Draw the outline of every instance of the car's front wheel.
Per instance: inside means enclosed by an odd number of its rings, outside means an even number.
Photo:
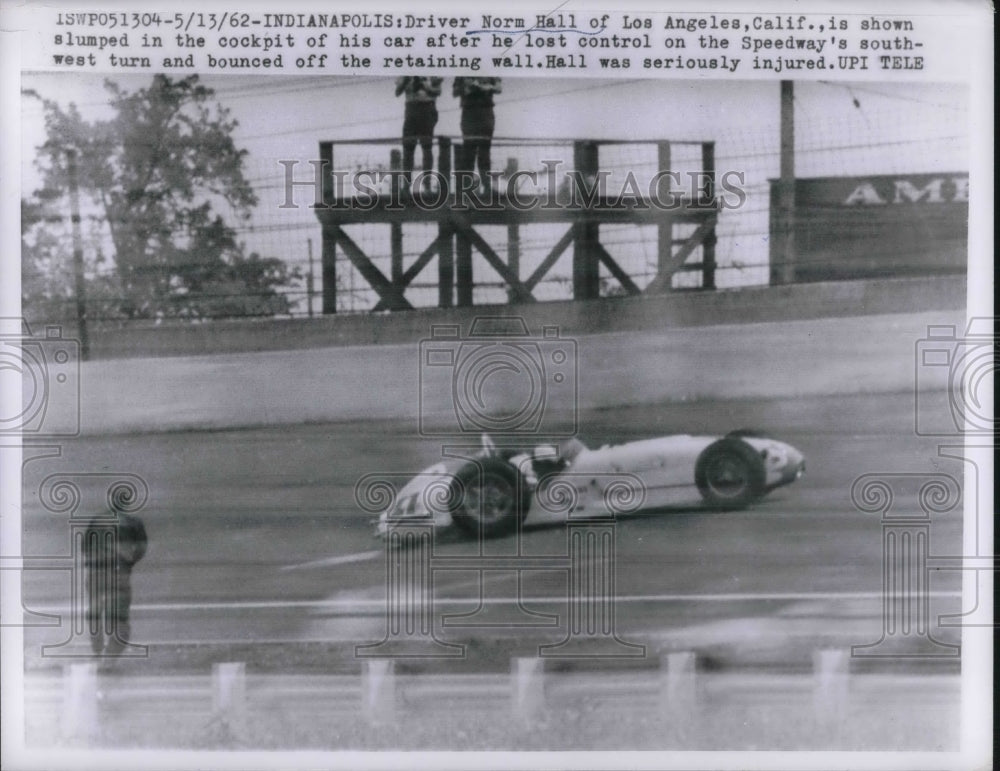
[[[745,507],[765,493],[766,472],[763,460],[754,448],[737,437],[726,437],[711,444],[703,451],[696,462],[695,473],[696,484],[704,500],[714,507],[732,509]]]
[[[466,465],[455,474],[453,497],[458,503],[452,514],[453,523],[471,535],[485,537],[495,537],[514,531],[526,515],[530,502],[530,492],[523,477],[517,469],[501,459],[486,457]]]

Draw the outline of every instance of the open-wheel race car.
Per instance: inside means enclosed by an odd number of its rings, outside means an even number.
[[[488,434],[483,434],[480,449],[455,453],[407,481],[378,519],[377,534],[385,537],[394,525],[430,519],[436,527],[452,524],[472,535],[494,537],[516,530],[521,523],[556,522],[676,508],[742,509],[776,488],[797,481],[806,469],[802,453],[789,445],[753,431],[741,430],[722,436],[673,435],[590,449],[577,438],[532,446],[498,446]]]

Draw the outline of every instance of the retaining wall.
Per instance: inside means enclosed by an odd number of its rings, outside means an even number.
[[[795,398],[801,396],[913,390],[915,379],[915,347],[930,325],[954,324],[961,335],[965,316],[961,309],[830,318],[789,320],[583,335],[569,338],[565,347],[577,365],[562,368],[567,379],[557,388],[548,383],[545,420],[564,427],[576,412],[622,405],[705,399]],[[334,347],[163,358],[138,358],[86,362],[82,368],[81,430],[87,434],[253,426],[360,419],[402,419],[416,431],[421,414],[429,425],[442,426],[454,421],[453,382],[447,377],[428,382],[417,342],[372,346]],[[934,372],[921,384],[945,388],[947,371]],[[545,377],[554,375],[551,365],[546,366]]]
[[[482,306],[447,310],[423,309],[399,313],[340,315],[303,319],[228,320],[202,324],[146,323],[95,326],[91,330],[91,351],[93,359],[191,355],[413,342],[428,336],[432,324],[457,323],[467,329],[476,316],[522,316],[534,332],[544,325],[558,325],[563,334],[570,335],[786,320],[959,309],[966,305],[966,283],[963,275],[920,278],[809,283],[777,287],[757,287],[711,292],[688,292],[576,302],[553,302],[511,306]]]

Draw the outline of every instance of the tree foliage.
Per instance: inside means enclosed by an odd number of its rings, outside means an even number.
[[[72,295],[72,277],[68,254],[56,234],[60,226],[61,216],[52,214],[44,199],[37,198],[21,201],[21,251],[22,259],[21,288],[23,303],[33,317],[51,321],[60,321],[70,318]]]
[[[70,159],[74,159],[79,188],[99,214],[112,248],[117,300],[113,307],[103,306],[101,312],[128,318],[203,317],[250,314],[265,315],[288,312],[287,299],[275,290],[297,277],[282,261],[253,254],[247,257],[234,229],[219,212],[227,211],[238,221],[248,220],[257,198],[244,173],[246,151],[235,146],[232,135],[238,123],[214,100],[214,92],[200,83],[197,75],[175,80],[158,74],[149,86],[129,93],[110,80],[105,82],[114,116],[108,120],[86,121],[74,104],[66,108],[44,99],[47,141],[39,148],[39,165],[45,178],[41,199],[65,196],[69,188]],[[29,218],[38,215],[27,203]]]

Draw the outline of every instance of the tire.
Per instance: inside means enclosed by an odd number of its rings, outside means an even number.
[[[455,475],[453,498],[458,503],[452,513],[452,521],[461,529],[473,536],[491,538],[515,531],[526,515],[530,504],[531,493],[521,473],[514,467],[499,458],[486,457],[462,467]]]
[[[757,500],[765,493],[766,474],[764,462],[755,449],[737,437],[728,436],[715,442],[705,449],[698,458],[695,468],[695,478],[696,484],[705,502],[717,508],[728,509],[742,508]]]

